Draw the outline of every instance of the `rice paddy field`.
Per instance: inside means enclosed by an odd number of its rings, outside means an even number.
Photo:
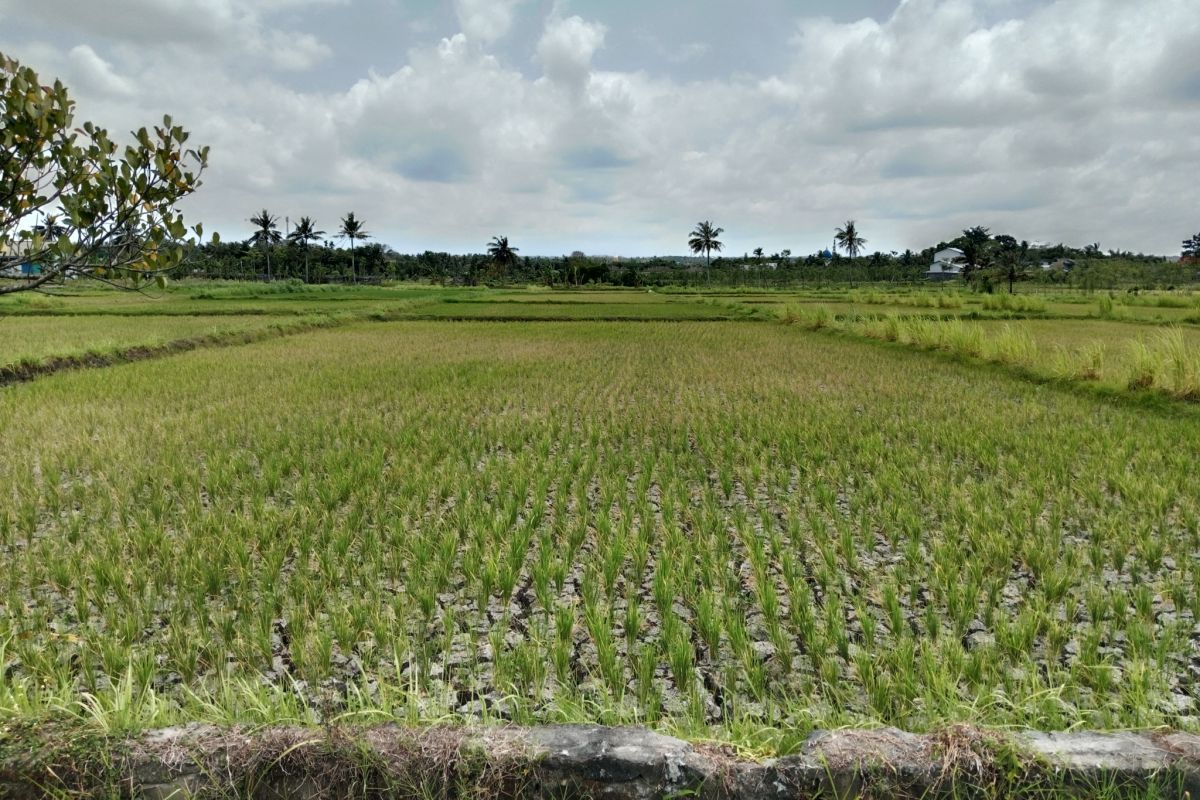
[[[167,322],[211,327],[205,304],[235,302],[253,319],[351,307],[369,313],[331,327],[104,368],[67,371],[0,388],[0,718],[68,714],[121,730],[186,721],[588,721],[644,724],[699,739],[722,739],[784,753],[815,727],[886,724],[921,732],[959,721],[1004,728],[1200,728],[1200,407],[1180,384],[1200,358],[1196,328],[1166,320],[1080,319],[1043,309],[983,308],[984,299],[915,292],[889,309],[856,294],[734,296],[382,287],[281,298],[236,285],[209,299],[190,286],[162,300],[182,316],[157,315],[146,330],[106,314],[135,300],[124,295],[51,298],[49,305],[0,316],[0,354],[79,347],[90,336],[177,335]],[[1094,347],[1121,355],[1100,378],[1052,364],[1059,351],[1083,360]],[[1131,380],[1150,360],[1156,358],[1151,382]]]
[[[51,357],[69,357],[116,352],[135,347],[154,347],[178,340],[237,332],[251,332],[269,327],[274,321],[271,317],[227,315],[133,316],[58,316],[0,317],[0,367],[38,362]]]

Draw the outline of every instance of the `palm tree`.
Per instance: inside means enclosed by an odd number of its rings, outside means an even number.
[[[356,218],[354,212],[349,212],[341,221],[341,225],[337,234],[339,238],[345,238],[350,240],[352,264],[352,282],[356,282],[355,261],[355,241],[370,238],[371,234],[363,228],[364,222]]]
[[[271,281],[270,254],[271,245],[279,243],[282,239],[280,232],[276,228],[278,217],[271,214],[265,208],[257,215],[252,217],[248,220],[257,228],[250,238],[250,243],[262,246],[266,253],[267,280]]]
[[[296,227],[287,237],[290,242],[301,244],[304,251],[305,277],[305,283],[309,283],[309,256],[308,252],[309,242],[316,240],[326,233],[322,230],[315,230],[315,222],[309,216],[302,216],[298,221]]]
[[[698,223],[695,229],[691,232],[688,244],[693,253],[704,253],[706,257],[706,282],[708,278],[708,272],[711,265],[710,253],[714,250],[720,252],[723,248],[723,244],[718,238],[723,232],[723,228],[714,227],[710,221],[706,220]]]
[[[510,246],[508,237],[494,236],[488,246],[488,254],[500,274],[504,274],[509,267],[517,263],[519,249]]]
[[[42,222],[33,226],[33,232],[41,236],[44,243],[43,247],[50,245],[69,233],[68,228],[58,222],[58,216],[53,214],[45,215]],[[65,282],[66,274],[66,270],[59,275],[60,282]]]
[[[33,231],[41,235],[44,241],[50,242],[58,239],[68,232],[67,228],[59,223],[57,215],[46,215],[42,223],[33,226]]]
[[[836,246],[840,246],[852,260],[859,255],[866,243],[865,238],[861,237],[856,228],[855,220],[851,219],[846,222],[844,227],[835,229],[835,240]]]

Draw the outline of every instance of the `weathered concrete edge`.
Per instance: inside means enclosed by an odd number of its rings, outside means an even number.
[[[27,757],[13,757],[14,748],[0,748],[9,760],[0,762],[0,798],[37,798],[93,789],[99,781],[124,796],[157,800],[207,796],[292,797],[307,798],[400,793],[420,787],[427,796],[457,796],[465,785],[481,796],[554,797],[581,796],[636,800],[692,794],[702,797],[744,800],[791,797],[886,795],[899,798],[962,795],[964,789],[999,796],[1018,796],[1024,791],[1104,789],[1114,795],[1135,794],[1153,783],[1161,796],[1200,797],[1200,736],[1176,732],[1132,733],[1020,733],[1004,735],[961,726],[922,736],[893,729],[814,732],[798,754],[760,762],[735,758],[731,751],[686,742],[643,729],[577,725],[524,728],[325,728],[276,727],[255,730],[194,725],[149,732],[132,740],[111,740],[111,752],[100,754],[104,769],[46,759],[26,747]]]

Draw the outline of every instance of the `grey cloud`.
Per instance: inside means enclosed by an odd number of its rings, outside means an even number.
[[[226,0],[197,0],[193,3],[182,0],[114,0],[110,2],[79,2],[75,0],[39,0],[35,3],[22,3],[21,13],[35,17],[55,28],[69,28],[91,36],[150,45],[167,43],[203,45],[218,41],[222,33],[235,27],[241,19],[234,5]],[[11,1],[8,6],[12,7],[17,4]]]
[[[593,146],[568,149],[563,155],[562,162],[566,168],[590,170],[627,167],[634,163],[631,159],[623,157],[614,150],[603,146]]]
[[[411,146],[395,160],[397,170],[406,178],[416,181],[443,182],[453,182],[466,180],[473,175],[475,171],[463,149],[446,142],[419,143]]]

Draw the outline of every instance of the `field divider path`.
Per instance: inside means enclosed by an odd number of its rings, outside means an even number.
[[[291,322],[274,324],[253,330],[237,329],[184,337],[157,344],[134,344],[126,347],[97,352],[66,355],[51,355],[35,361],[24,361],[0,365],[0,388],[71,370],[101,368],[163,357],[204,348],[237,346],[316,330],[340,327],[355,322],[392,320],[392,315],[380,315],[376,312],[368,314],[328,315]]]
[[[576,724],[527,728],[408,728],[392,725],[358,728],[267,727],[259,729],[194,725],[149,731],[130,739],[93,733],[69,742],[61,730],[0,728],[0,793],[9,798],[37,798],[54,792],[94,796],[113,791],[133,798],[210,796],[261,797],[469,796],[478,798],[593,797],[624,799],[691,796],[735,800],[763,800],[776,797],[890,797],[900,799],[932,797],[1189,797],[1200,791],[1200,736],[1178,733],[996,733],[957,725],[925,736],[891,729],[815,731],[794,754],[760,761],[742,757],[728,746],[690,743],[645,729]]]
[[[397,318],[407,321],[442,322],[492,322],[515,323],[590,323],[613,322],[665,323],[704,322],[724,323],[729,322],[746,322],[763,321],[748,315],[740,316],[719,316],[685,315],[666,317],[651,317],[632,315],[609,315],[578,317],[565,317],[522,315],[451,315],[420,313],[418,314],[407,314]]]

